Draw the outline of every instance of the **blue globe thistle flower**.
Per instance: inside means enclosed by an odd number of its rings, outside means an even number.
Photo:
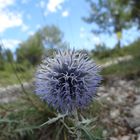
[[[92,100],[96,93],[97,88],[101,80],[101,76],[97,73],[100,71],[99,65],[98,67],[92,60],[91,61],[87,55],[81,53],[74,50],[68,50],[64,51],[60,51],[56,54],[54,58],[45,58],[40,66],[38,66],[36,74],[36,94],[42,99],[47,102],[50,106],[52,106],[60,112],[64,113],[68,112],[70,113],[78,108],[83,108],[87,106]]]

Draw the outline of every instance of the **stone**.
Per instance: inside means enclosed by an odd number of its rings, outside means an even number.
[[[110,137],[109,140],[118,140],[118,138],[112,137]]]
[[[140,96],[136,96],[136,101],[133,103],[136,105],[140,104]]]
[[[135,127],[135,132],[139,134],[140,134],[140,126],[136,128]]]
[[[140,118],[140,104],[139,104],[135,106],[134,106],[131,112],[131,113],[134,117],[135,118]]]
[[[111,110],[110,113],[110,117],[113,119],[117,118],[120,114],[120,110],[118,109],[114,109],[116,110]]]
[[[110,94],[114,94],[113,95],[116,93],[116,89],[113,87],[112,86],[109,90]]]
[[[138,87],[137,88],[136,86],[135,91],[138,95],[140,92],[140,88]]]
[[[108,133],[107,130],[103,130],[102,135],[104,136],[102,137],[107,137]]]
[[[140,140],[140,133],[137,138],[137,140]]]
[[[126,81],[122,80],[120,80],[118,84],[120,85],[118,86],[122,86],[126,85]]]
[[[138,118],[127,118],[125,119],[130,128],[133,128],[134,129],[140,126],[140,117]]]
[[[121,140],[131,140],[131,137],[129,136],[124,136],[119,139]]]
[[[111,103],[113,102],[112,99],[113,98],[107,97],[106,100]]]

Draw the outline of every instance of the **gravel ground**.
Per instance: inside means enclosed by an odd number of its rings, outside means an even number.
[[[100,102],[101,101],[102,102],[106,109],[104,112],[101,120],[102,122],[107,128],[108,129],[104,130],[103,134],[106,138],[109,134],[109,138],[106,139],[109,140],[140,140],[140,85],[140,79],[138,80],[121,80],[116,79],[112,80],[105,86],[100,87],[98,93]]]

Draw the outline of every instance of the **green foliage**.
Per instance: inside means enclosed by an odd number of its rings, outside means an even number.
[[[54,48],[55,46],[60,47],[61,47],[62,44],[63,34],[58,27],[57,27],[53,25],[52,26],[48,26],[44,27],[41,31],[40,29],[40,33],[42,36],[42,38],[47,48]]]
[[[6,68],[6,63],[9,63],[14,62],[13,55],[13,54],[10,49],[4,49],[6,50],[2,49],[1,45],[0,47],[0,71],[2,71],[6,69],[5,66]]]
[[[98,61],[100,63],[104,63],[109,61],[118,57],[121,57],[130,55],[134,57],[136,57],[140,55],[139,51],[140,49],[140,39],[137,40],[131,44],[120,49],[116,48],[110,49],[106,47],[103,45],[104,46],[100,46],[98,47],[97,45],[96,49],[91,51],[91,57],[92,57]]]
[[[46,26],[38,31],[32,36],[28,37],[30,38],[20,44],[20,47],[16,50],[17,62],[22,63],[24,63],[24,61],[28,61],[30,64],[35,65],[39,64],[40,61],[43,55],[49,56],[53,54],[54,48],[60,48],[66,46],[62,39],[63,38],[63,34],[59,29],[59,28],[53,25],[51,26]]]
[[[0,47],[0,70],[4,70],[4,59],[3,50],[1,46]]]
[[[82,133],[85,139],[86,140],[97,140],[106,139],[102,137],[103,128],[100,127],[96,128],[92,133],[89,129],[82,127]]]
[[[140,1],[138,0],[131,0],[132,6],[132,11],[131,16],[134,22],[137,22],[140,29]]]
[[[48,26],[44,27],[41,31],[40,29],[40,33],[41,35],[43,40],[43,44],[45,48],[44,53],[44,55],[48,57],[52,57],[55,50],[59,49],[63,49],[67,48],[67,43],[63,41],[63,36],[64,36],[60,29],[57,27],[53,25],[52,26]]]
[[[121,0],[123,1],[116,0],[112,1],[113,0],[101,0],[97,2],[90,0],[88,0],[89,4],[90,4],[91,12],[89,16],[90,17],[84,18],[85,21],[89,23],[93,23],[93,22],[97,24],[100,28],[99,30],[101,29],[107,31],[111,31],[110,28],[110,27],[114,27],[114,32],[118,32],[121,31],[121,30],[124,26],[125,28],[129,26],[127,24],[130,22],[131,18],[131,10],[129,6],[130,6],[130,1]]]
[[[42,39],[39,32],[35,33],[35,35],[31,36],[28,40],[20,44],[20,47],[16,50],[17,62],[22,63],[26,60],[27,61],[31,64],[34,65],[38,64],[40,61],[42,54],[43,56],[44,47],[43,49]]]
[[[125,48],[122,48],[123,53],[126,55],[131,55],[135,57],[140,56],[140,52],[139,54],[140,50],[139,52],[140,48],[140,38],[136,40],[136,41],[129,45],[124,47]]]
[[[99,48],[101,49],[92,50],[91,55],[98,63],[103,64],[109,61],[111,61],[117,59],[119,57],[132,56],[132,57],[134,59],[126,61],[117,63],[119,64],[114,64],[107,67],[103,69],[101,74],[103,74],[105,76],[113,76],[128,77],[134,77],[138,75],[140,75],[140,52],[139,54],[140,46],[140,39],[137,40],[131,44],[120,49],[116,48],[110,49],[106,49],[103,47]]]
[[[123,77],[134,77],[140,75],[140,63],[139,59],[140,61],[140,56],[138,57],[133,57],[135,58],[126,62],[125,60],[125,62],[121,62],[117,64],[114,64],[108,67],[103,69],[102,74],[102,75],[106,76],[109,75]]]
[[[27,81],[25,82],[30,81],[31,81],[33,77],[35,69],[32,67],[26,67],[25,65],[19,64],[14,64],[14,70],[11,66],[11,64],[7,63],[6,63],[4,67],[5,67],[5,69],[1,71],[0,72],[0,86],[4,86],[16,84],[19,84],[19,82],[15,74],[15,72],[16,72],[22,81],[22,82]]]
[[[5,61],[9,63],[14,61],[13,54],[10,49],[6,49],[4,52]]]
[[[109,57],[110,57],[111,53],[110,55],[111,51],[110,53],[110,49],[108,49],[104,44],[102,45],[97,45],[95,49],[91,51],[93,58],[96,57],[94,58],[103,59]]]
[[[97,26],[95,26],[92,31],[95,33],[115,33],[117,37],[118,41],[118,45],[117,43],[116,47],[120,48],[120,41],[122,37],[122,31],[123,29],[127,29],[135,25],[136,23],[139,27],[140,16],[139,15],[140,11],[138,9],[140,8],[140,4],[138,1],[130,0],[98,0],[100,1],[87,0],[90,6],[90,13],[88,17],[83,18],[84,21],[91,24],[92,23],[93,23]]]

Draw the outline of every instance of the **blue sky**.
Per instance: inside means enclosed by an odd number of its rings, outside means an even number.
[[[92,25],[89,25],[82,21],[82,16],[87,16],[90,10],[88,9],[90,9],[88,5],[85,1],[86,0],[0,0],[0,35],[3,42],[6,48],[9,48],[14,52],[19,43],[25,40],[31,35],[32,35],[40,28],[47,24],[47,25],[54,24],[58,26],[62,31],[64,34],[64,39],[68,42],[69,42],[71,47],[74,48],[81,48],[79,49],[85,48],[89,50],[94,48],[95,45],[100,44],[104,42],[110,47],[114,46],[116,42],[116,36],[114,35],[110,36],[103,34],[99,36],[96,35],[91,33]],[[138,34],[140,33],[136,32],[136,27],[133,27],[132,29],[126,32],[125,30],[123,33],[123,38],[122,43],[125,45],[131,42],[140,35]]]

